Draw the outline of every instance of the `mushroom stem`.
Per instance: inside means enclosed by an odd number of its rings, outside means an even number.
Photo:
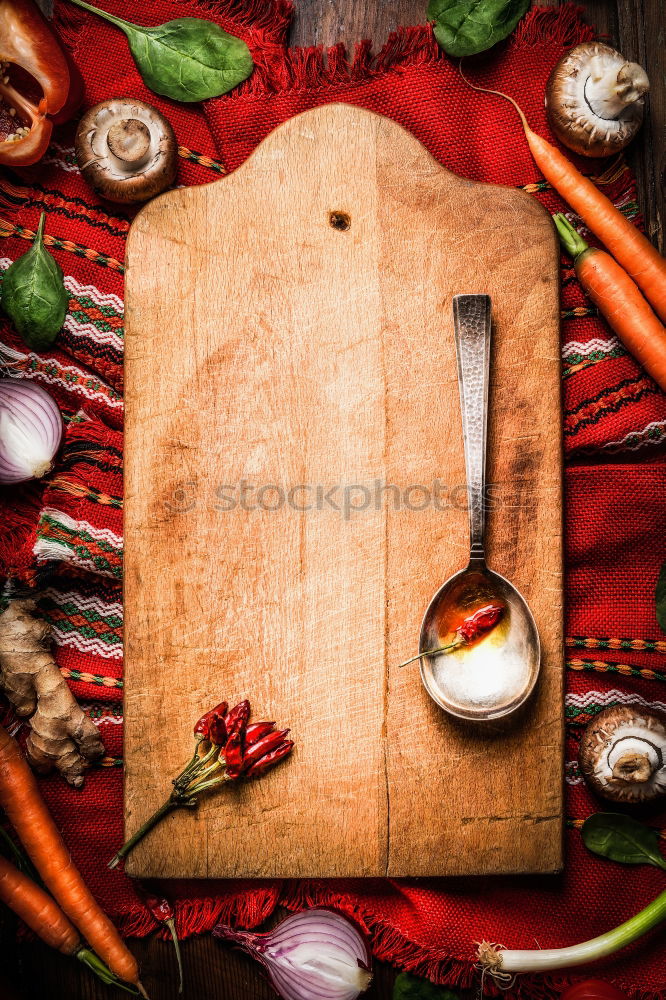
[[[89,109],[81,118],[75,140],[76,159],[82,174],[101,196],[111,201],[125,203],[143,201],[165,190],[175,179],[178,167],[178,142],[169,121],[155,108],[138,99],[110,98]]]
[[[580,761],[582,773],[597,793],[614,802],[648,802],[666,794],[666,715],[650,707],[619,705],[604,709],[588,723],[581,740]]]
[[[647,782],[652,776],[656,769],[653,765],[647,752],[643,754],[636,752],[631,753],[627,753],[617,759],[613,767],[612,773],[614,778],[624,781],[637,784]]]
[[[144,165],[149,159],[151,150],[151,137],[149,128],[142,122],[136,119],[122,119],[111,126],[107,134],[107,144],[110,151],[121,162],[136,169]]]
[[[585,85],[585,97],[591,110],[602,119],[609,120],[616,119],[628,105],[635,103],[649,90],[649,82],[646,74],[642,67],[635,63],[625,62],[619,70],[605,59],[599,56],[590,60],[588,78]]]

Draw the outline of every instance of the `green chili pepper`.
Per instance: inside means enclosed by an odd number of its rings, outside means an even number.
[[[51,344],[62,327],[68,309],[69,295],[65,287],[61,268],[45,247],[43,241],[45,214],[42,213],[33,245],[25,254],[9,266],[4,276],[0,306],[11,321],[26,344],[32,349],[39,351]]]

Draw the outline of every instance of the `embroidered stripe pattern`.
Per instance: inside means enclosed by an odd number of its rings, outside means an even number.
[[[637,450],[648,445],[652,445],[660,443],[666,438],[666,421],[654,421],[645,426],[642,430],[628,433],[625,437],[619,440],[605,443],[602,447],[606,450],[612,453],[629,450]]]
[[[0,345],[0,360],[11,362],[13,371],[22,371],[26,375],[48,384],[57,385],[87,399],[100,401],[113,409],[123,410],[123,401],[121,395],[111,387],[76,366],[65,365],[53,358],[43,358],[33,353],[23,354],[4,345]]]
[[[615,352],[608,354],[600,354],[572,364],[563,366],[562,373],[562,378],[566,379],[602,361],[611,359],[617,357],[623,357],[626,353],[623,348],[618,348]]]
[[[619,704],[628,705],[636,705],[666,711],[666,702],[654,701],[649,701],[639,694],[635,692],[612,689],[607,691],[588,690],[584,693],[578,693],[570,692],[566,694],[565,701],[566,707],[577,711],[581,711],[591,708],[602,708]]]
[[[198,153],[183,146],[178,146],[178,155],[185,160],[194,162],[201,166],[206,167],[218,174],[227,174],[228,172],[222,163],[207,156]]]
[[[89,297],[71,295],[64,323],[63,330],[58,339],[58,347],[86,365],[106,376],[113,384],[114,391],[122,388],[123,332],[123,318],[107,307],[100,307]],[[10,258],[1,258],[0,263],[0,279],[11,262]],[[70,275],[65,278],[66,287],[72,284]]]
[[[570,309],[562,310],[560,314],[562,320],[566,320],[575,318],[596,317],[598,316],[598,311],[595,307],[578,306]]]
[[[39,604],[42,614],[51,626],[56,643],[109,659],[122,659],[122,608],[120,604],[106,605],[102,602],[75,592],[60,593],[51,587],[40,596]]]
[[[565,344],[562,349],[563,360],[574,361],[599,354],[607,355],[611,353],[617,348],[622,346],[619,341],[615,336],[609,336],[609,339],[595,338],[585,342],[570,341]]]
[[[95,593],[87,594],[77,590],[68,590],[60,591],[54,587],[50,587],[43,591],[41,599],[46,599],[54,606],[65,608],[73,608],[76,613],[84,615],[89,621],[103,621],[111,628],[122,628],[123,608],[120,600],[105,600],[103,594],[103,582],[99,580],[99,589],[95,588]]]
[[[60,511],[50,508],[44,508],[41,514],[37,530],[37,538],[33,550],[38,562],[42,563],[53,559],[67,562],[102,575],[120,579],[122,575],[122,540],[107,529],[99,529],[84,521],[77,521]]]
[[[60,672],[62,676],[69,680],[92,684],[112,688],[123,688],[123,679],[83,672],[77,670],[60,667]]]
[[[101,316],[98,310],[92,310],[81,307],[79,301],[75,299],[70,299],[69,310],[63,327],[74,336],[80,338],[88,338],[97,344],[114,348],[114,353],[118,364],[122,363],[123,340],[124,329],[121,321],[110,321]]]
[[[82,199],[77,197],[65,198],[56,191],[52,191],[35,184],[30,201],[34,204],[39,205],[69,219],[76,219],[83,218],[89,225],[106,230],[115,236],[124,237],[129,231],[130,221],[124,218],[112,215],[99,206],[91,206]]]
[[[0,201],[10,206],[34,205],[73,220],[83,217],[90,225],[105,229],[113,235],[124,237],[129,230],[130,223],[127,219],[112,215],[100,205],[91,205],[79,197],[66,198],[60,192],[48,189],[39,184],[30,187],[14,184],[5,177],[0,177]]]
[[[647,396],[658,394],[661,390],[642,373],[634,378],[624,380],[617,385],[603,390],[596,396],[583,401],[570,411],[565,412],[564,427],[564,436],[572,436],[576,434],[583,428],[595,424],[604,417],[619,410],[629,403],[638,401]]]
[[[666,639],[627,638],[623,637],[587,637],[574,635],[565,638],[565,645],[569,647],[583,649],[615,650],[645,652],[655,652],[662,653],[666,652]]]
[[[41,160],[41,164],[52,164],[57,166],[62,170],[66,172],[80,172],[75,157],[75,151],[73,147],[66,147],[53,141],[50,145],[46,155]]]
[[[125,269],[123,264],[114,258],[93,249],[69,240],[62,240],[45,233],[44,242],[47,246],[52,246],[70,252],[79,257],[87,259],[101,266],[106,267],[123,274]],[[14,236],[30,242],[34,242],[35,232],[21,225],[12,223],[0,218],[0,237]]]
[[[121,452],[110,444],[103,444],[93,441],[79,440],[67,442],[62,454],[63,470],[68,469],[75,464],[83,464],[105,472],[114,471],[122,474],[123,457]],[[90,496],[98,497],[103,495],[97,487],[90,486]],[[110,505],[122,507],[122,496],[115,496],[110,499],[118,502]],[[65,488],[63,484],[61,488]]]
[[[124,305],[122,299],[113,293],[103,292],[93,285],[79,283],[72,275],[66,275],[64,279],[65,286],[72,295],[77,298],[83,307],[92,306],[97,307],[105,317],[122,317],[124,312]]]
[[[614,663],[607,663],[603,661],[591,660],[579,660],[575,659],[566,661],[566,666],[570,669],[576,671],[594,671],[604,673],[608,673],[621,674],[625,676],[638,677],[649,680],[666,681],[666,674],[646,668],[640,668],[628,664]]]
[[[110,706],[99,703],[93,704],[81,704],[81,708],[89,717],[97,727],[106,724],[117,725],[121,725],[123,721],[123,717],[122,708],[117,705]]]
[[[117,509],[122,509],[123,505],[122,497],[112,496],[103,492],[92,485],[88,486],[82,483],[74,482],[62,477],[57,477],[52,480],[50,484],[52,489],[57,489],[72,496],[83,498],[92,503],[99,504]]]
[[[123,758],[106,756],[97,762],[98,766],[106,768],[123,767]]]
[[[571,341],[565,344],[562,349],[563,366],[562,375],[564,379],[588,367],[601,361],[624,356],[628,353],[615,336],[608,339],[594,338],[586,342]]]
[[[580,772],[579,764],[577,760],[565,761],[565,782],[569,785],[576,785],[583,784],[585,779]]]
[[[637,694],[616,691],[608,692],[596,692],[592,691],[581,697],[587,699],[582,703],[578,703],[571,700],[577,696],[567,695],[565,706],[565,718],[572,725],[586,725],[589,720],[606,708],[621,705],[632,705],[666,711],[666,703],[658,701],[651,702]]]

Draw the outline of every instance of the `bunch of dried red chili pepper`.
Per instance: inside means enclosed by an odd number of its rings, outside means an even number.
[[[27,166],[39,160],[48,146],[54,121],[66,121],[80,105],[83,97],[83,82],[80,74],[32,0],[0,0],[0,163],[15,166]]]
[[[258,722],[249,724],[250,704],[246,699],[230,710],[225,701],[200,717],[194,727],[195,748],[192,758],[177,778],[173,779],[173,790],[169,798],[139,829],[121,848],[108,864],[113,869],[166,814],[179,807],[195,807],[200,794],[240,778],[251,779],[260,777],[290,753],[294,745],[293,741],[286,738],[290,730],[276,730],[274,722]]]

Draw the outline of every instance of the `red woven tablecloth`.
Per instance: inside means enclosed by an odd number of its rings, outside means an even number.
[[[581,726],[603,706],[622,702],[666,706],[666,641],[655,622],[653,592],[660,564],[666,557],[666,465],[660,445],[666,432],[666,399],[592,312],[568,263],[563,260],[563,325],[564,444],[566,457],[567,737],[565,773],[568,817],[566,872],[561,877],[512,879],[171,884],[180,935],[207,931],[220,916],[255,926],[281,902],[291,907],[331,901],[356,916],[371,934],[376,955],[451,985],[474,983],[474,942],[484,937],[513,947],[558,946],[604,931],[636,911],[663,888],[663,874],[653,869],[625,869],[586,854],[577,828],[598,806],[584,786],[575,759]],[[69,424],[63,453],[49,483],[0,492],[5,528],[0,544],[0,560],[6,574],[34,580],[39,571],[41,609],[53,626],[59,666],[102,732],[108,756],[77,793],[52,776],[41,785],[73,854],[98,898],[129,936],[151,933],[157,926],[138,902],[129,879],[105,866],[122,837],[122,396],[123,252],[132,212],[100,203],[82,180],[73,161],[72,125],[58,130],[45,161],[32,169],[0,178],[0,270],[25,251],[42,209],[72,298],[66,324],[53,349],[39,355],[28,354],[5,320],[0,328],[1,352],[15,376],[34,379],[52,392],[67,415],[80,414]],[[140,82],[123,36],[114,28],[63,3],[56,4],[56,22],[86,78],[86,106],[121,93],[149,100],[170,116],[182,148],[178,183],[201,184],[237,167],[270,130],[292,115],[324,101],[349,101],[388,115],[410,129],[446,167],[473,179],[524,187],[552,210],[563,208],[530,158],[514,111],[504,102],[467,90],[425,26],[399,31],[375,57],[363,42],[348,61],[343,50],[287,50],[284,43],[291,10],[287,0],[156,1],[140,10],[128,0],[106,0],[107,10],[153,24],[186,13],[209,18],[248,40],[258,65],[251,79],[232,94],[201,107],[186,107],[155,97]],[[565,48],[591,35],[572,7],[531,12],[510,42],[474,64],[474,78],[515,95],[537,132],[546,133],[542,95],[549,70]],[[603,974],[641,1000],[666,996],[666,949],[658,931],[603,968]],[[603,189],[638,224],[633,177],[624,165],[616,163],[603,179]],[[520,983],[509,995],[551,996],[565,978]],[[666,826],[664,813],[648,817],[656,827]]]

